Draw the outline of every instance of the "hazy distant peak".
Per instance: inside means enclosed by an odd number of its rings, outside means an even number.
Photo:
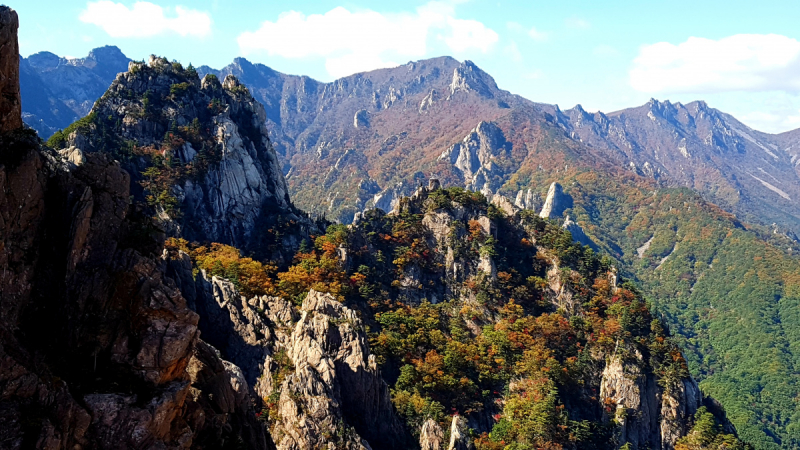
[[[129,59],[117,46],[103,46],[91,50],[85,60],[91,60],[99,62],[129,60]]]
[[[41,70],[45,70],[55,68],[58,66],[62,58],[55,54],[47,51],[43,51],[31,55],[26,59],[31,66],[36,69]]]

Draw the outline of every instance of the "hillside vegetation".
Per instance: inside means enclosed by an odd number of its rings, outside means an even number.
[[[331,293],[349,307],[359,311],[369,331],[371,351],[376,355],[396,409],[416,439],[431,420],[446,431],[454,414],[466,417],[473,434],[470,439],[480,449],[652,448],[669,439],[681,449],[747,448],[721,426],[725,419],[715,417],[694,403],[688,367],[677,345],[634,285],[618,282],[611,259],[573,242],[570,233],[526,210],[510,218],[479,194],[452,187],[444,190],[421,190],[410,199],[404,199],[399,214],[389,215],[373,209],[354,227],[334,225],[312,242],[305,242],[293,265],[283,272],[240,255],[234,248],[220,245],[202,246],[174,238],[167,243],[172,252],[188,252],[199,269],[233,280],[239,291],[248,295],[273,295],[300,301],[311,290]],[[658,417],[638,418],[640,405],[664,397]],[[632,381],[628,390],[614,384],[614,364],[622,366]],[[684,424],[668,422],[663,413],[671,410]],[[659,395],[651,398],[644,386],[651,381]]]

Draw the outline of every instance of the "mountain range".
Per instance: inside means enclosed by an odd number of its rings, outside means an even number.
[[[514,197],[517,185],[505,183],[514,176],[514,168],[494,167],[495,182],[475,184],[479,162],[472,161],[467,173],[440,165],[442,151],[467,137],[481,122],[500,121],[503,132],[517,136],[517,147],[529,146],[536,139],[533,130],[548,122],[560,128],[558,139],[574,141],[592,149],[598,156],[641,175],[697,190],[710,200],[750,222],[775,225],[783,232],[800,230],[800,175],[800,129],[776,135],[756,131],[700,101],[684,104],[653,100],[642,106],[609,113],[588,113],[579,105],[564,111],[557,106],[532,102],[499,89],[493,79],[474,64],[443,57],[343,78],[326,84],[304,76],[287,75],[239,57],[220,71],[201,65],[199,74],[236,75],[265,107],[271,137],[299,207],[348,223],[356,212],[377,203],[391,210],[391,200],[414,191],[417,172],[461,183],[478,189],[487,188]],[[95,99],[99,98],[118,72],[126,70],[129,60],[115,46],[95,49],[85,58],[68,60],[44,51],[21,60],[24,118],[46,138],[88,112]],[[325,206],[316,202],[320,193],[312,185],[324,187]],[[525,150],[516,150],[512,166],[519,166]],[[524,136],[520,128],[527,120],[528,132]],[[359,169],[345,168],[348,160]],[[366,164],[352,163],[364,159]]]
[[[479,273],[514,280],[503,293],[474,285],[463,305],[479,309],[470,332],[479,337],[492,298],[525,298],[517,277],[531,268],[511,262],[515,243],[485,244],[500,228],[518,236],[500,217],[519,218],[521,227],[541,227],[525,219],[532,209],[570,231],[568,235],[613,258],[620,275],[638,282],[646,298],[671,330],[703,392],[719,400],[742,439],[759,448],[795,448],[800,442],[796,404],[800,389],[796,374],[800,366],[799,263],[795,255],[798,222],[798,131],[775,135],[760,133],[700,101],[685,105],[653,100],[643,106],[606,114],[536,103],[499,89],[493,79],[473,63],[442,57],[350,76],[328,83],[284,74],[240,58],[221,70],[197,67],[197,79],[183,67],[155,57],[146,65],[132,64],[123,79],[136,80],[139,71],[164,80],[149,94],[140,84],[127,85],[107,71],[84,79],[115,85],[84,120],[68,128],[50,121],[44,130],[57,130],[49,142],[65,158],[80,161],[83,153],[109,153],[132,174],[132,194],[155,210],[160,226],[171,235],[238,246],[257,260],[287,266],[286,253],[298,248],[301,263],[278,275],[280,291],[302,304],[310,286],[339,293],[323,275],[335,257],[346,269],[351,282],[368,298],[415,303],[454,296],[452,288],[440,292],[428,285],[456,286]],[[226,215],[214,209],[215,170],[194,173],[196,151],[214,135],[202,131],[194,142],[191,114],[171,115],[174,110],[196,111],[214,96],[213,79],[235,99],[263,104],[269,145],[259,146],[248,117],[232,117],[240,139],[226,141],[240,160],[246,153],[265,155],[264,167],[276,168],[280,159],[291,199],[300,209],[354,226],[352,235],[335,228],[305,256],[310,244],[269,223],[270,247],[248,239],[262,222],[245,220],[247,233],[210,234],[203,229],[204,213],[223,223]],[[407,345],[392,327],[417,323],[414,314],[434,314],[427,310],[385,310],[363,307],[368,323],[384,331],[375,343],[396,405],[464,404],[422,386],[425,352],[397,359],[397,348]],[[197,266],[248,289],[242,269],[253,262],[234,260],[220,249],[179,247]],[[571,283],[535,268],[529,286],[547,286],[562,315],[589,305],[590,298],[572,303],[561,294],[599,290],[577,275]],[[50,105],[85,105],[88,88],[64,82],[65,89],[48,88],[45,104],[22,97],[23,111],[51,112],[53,121],[63,108]],[[540,245],[542,261],[551,253],[566,261],[593,261],[591,252],[574,254],[546,228],[521,240]],[[295,222],[305,219],[288,201],[270,212]],[[666,439],[635,428],[632,448]],[[276,191],[275,171],[262,170],[256,179],[268,174],[267,193]],[[200,114],[198,131],[225,118]],[[419,189],[430,180],[464,190]],[[419,411],[403,417],[436,435],[434,426],[417,422]],[[223,204],[253,199],[242,188]],[[466,343],[448,328],[449,350]],[[570,267],[592,279],[600,273],[579,265]],[[469,242],[474,255],[448,237],[452,234]],[[167,154],[190,166],[185,173],[175,168]],[[296,281],[312,273],[320,280],[308,285]],[[444,344],[432,344],[424,351],[445,353]],[[101,64],[81,64],[81,73],[90,73]],[[395,212],[385,220],[372,207]],[[219,186],[246,179],[233,176]],[[222,355],[234,360],[235,347]],[[437,260],[437,251],[450,256]]]

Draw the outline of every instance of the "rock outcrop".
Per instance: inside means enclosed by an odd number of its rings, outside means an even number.
[[[564,192],[562,187],[559,183],[555,182],[550,185],[544,204],[540,213],[540,217],[548,219],[554,219],[562,216],[565,210],[571,208],[573,205],[573,198]]]
[[[387,386],[381,377],[373,356],[369,352],[363,325],[355,312],[343,306],[330,295],[311,291],[303,302],[301,316],[292,333],[287,348],[288,355],[295,367],[280,387],[279,413],[281,422],[274,429],[276,434],[285,436],[276,442],[279,449],[316,448],[321,444],[338,440],[346,448],[402,448],[408,439],[403,426],[393,409]]]
[[[448,450],[475,450],[475,447],[469,435],[466,418],[457,415],[453,417],[450,430],[450,440]]]
[[[540,194],[532,192],[532,189],[527,189],[526,193],[522,190],[518,191],[514,201],[515,206],[521,209],[540,210],[543,204]]]
[[[595,243],[586,235],[582,227],[575,222],[568,216],[567,216],[562,226],[563,229],[570,232],[574,241],[582,244],[587,245],[596,249],[597,247]]]
[[[510,150],[511,145],[506,139],[501,129],[495,123],[482,121],[459,143],[455,144],[443,152],[438,159],[449,162],[461,175],[467,189],[479,191],[485,189],[493,192],[497,190],[502,183],[501,173],[495,163],[495,158],[504,154]]]
[[[207,76],[201,81],[193,69],[186,69],[163,58],[151,57],[147,64],[132,62],[128,71],[119,75],[105,94],[95,105],[85,123],[59,145],[66,149],[78,149],[85,153],[98,152],[112,154],[132,176],[132,192],[135,198],[152,206],[169,234],[193,240],[227,243],[274,260],[289,259],[302,238],[296,231],[313,227],[313,223],[292,206],[281,167],[265,128],[266,114],[263,107],[234,76],[227,76],[221,84],[215,76]],[[252,234],[256,227],[279,229],[289,222],[299,224],[292,232],[270,237],[267,233]],[[162,165],[162,160],[181,162],[177,169]]]
[[[600,389],[600,397],[605,405],[615,405],[609,413],[609,419],[613,419],[619,424],[618,439],[621,445],[627,443],[634,449],[653,448],[665,450],[672,450],[677,440],[688,432],[688,426],[693,416],[702,403],[702,396],[695,381],[690,378],[679,380],[667,389],[657,384],[654,375],[645,373],[642,369],[643,362],[642,355],[636,352],[636,359],[624,363],[620,357],[612,358],[604,368]]]
[[[419,444],[421,450],[444,450],[444,433],[438,423],[432,419],[428,419],[423,425],[420,432],[420,437]]]
[[[497,87],[492,77],[476,66],[472,61],[467,60],[454,69],[452,79],[449,87],[450,91],[449,99],[460,92],[468,92],[472,91],[484,97],[492,98]]]
[[[330,295],[312,291],[306,297],[298,311],[290,302],[276,297],[263,296],[248,299],[241,295],[230,282],[200,272],[193,284],[190,280],[191,264],[184,255],[178,255],[170,261],[174,277],[188,281],[180,286],[192,298],[201,317],[200,326],[205,339],[219,349],[221,357],[240,367],[243,389],[251,394],[254,403],[270,410],[271,435],[278,449],[313,449],[333,443],[339,448],[359,449],[380,448],[404,448],[411,438],[393,408],[387,387],[370,352],[363,323],[354,310],[345,307]]]
[[[22,127],[19,69],[19,50],[17,38],[17,33],[19,22],[16,12],[7,6],[0,6],[0,132],[8,132]]]
[[[369,119],[368,110],[362,109],[355,113],[354,118],[354,128],[364,128],[369,127]]]

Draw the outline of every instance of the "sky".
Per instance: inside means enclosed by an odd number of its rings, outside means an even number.
[[[701,99],[758,130],[775,133],[800,127],[800,0],[731,0],[569,1],[449,0],[390,2],[385,1],[271,0],[132,0],[13,0],[8,3],[20,16],[20,51],[23,56],[46,50],[65,57],[84,57],[94,47],[116,44],[129,58],[142,60],[152,53],[185,63],[222,68],[239,55],[287,74],[307,75],[326,82],[349,74],[444,55],[471,60],[494,77],[499,87],[537,102],[557,104],[564,110],[581,103],[585,110],[610,112],[643,104],[651,98],[685,103]]]

